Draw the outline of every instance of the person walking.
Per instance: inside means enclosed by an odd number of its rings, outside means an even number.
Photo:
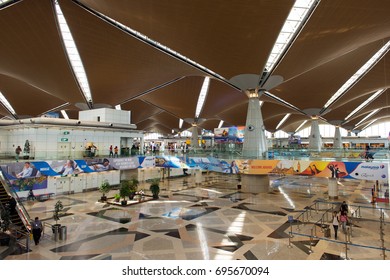
[[[113,151],[113,147],[114,146],[110,145],[109,150],[109,157],[114,157]]]
[[[346,234],[347,233],[346,228],[347,230],[346,225],[347,227],[348,218],[346,212],[342,212],[341,211],[340,220],[344,234]]]
[[[37,244],[38,246],[40,240],[42,231],[43,231],[43,227],[41,222],[38,217],[35,217],[35,219],[32,223],[32,230],[33,238],[36,246]]]
[[[337,235],[339,224],[339,219],[337,213],[337,211],[334,211],[333,214],[332,224],[334,229],[335,240],[337,240]]]
[[[22,150],[20,146],[17,146],[16,150],[15,148],[15,152],[16,162],[20,161],[19,160],[20,152],[21,154]]]

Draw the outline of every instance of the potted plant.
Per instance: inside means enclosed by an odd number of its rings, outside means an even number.
[[[23,151],[23,158],[25,159],[29,159],[30,149],[30,145],[29,140],[26,140],[25,143]]]
[[[115,202],[119,202],[120,200],[120,195],[119,194],[115,194],[114,197]]]
[[[134,196],[137,191],[139,183],[138,179],[137,179],[134,177],[133,177],[128,181],[130,192],[129,198],[131,201],[134,197]]]
[[[104,180],[99,187],[99,191],[102,193],[101,200],[102,201],[107,201],[106,193],[108,193],[110,191],[111,187],[108,181],[106,180]]]
[[[55,225],[52,226],[53,233],[57,232],[58,233],[61,226],[61,224],[58,224],[58,220],[60,219],[60,213],[63,209],[64,208],[62,203],[61,200],[58,200],[55,205],[54,208],[53,214],[53,218],[55,221]],[[57,230],[54,229],[57,228]]]
[[[121,203],[123,206],[127,205],[127,203],[126,196],[127,198],[130,194],[130,189],[127,181],[123,181],[122,180],[121,185],[119,192],[120,197],[124,200],[121,201]]]
[[[149,188],[152,193],[153,197],[153,199],[158,199],[159,197],[160,188],[159,185],[159,178],[156,178],[151,181],[151,183],[150,188]]]

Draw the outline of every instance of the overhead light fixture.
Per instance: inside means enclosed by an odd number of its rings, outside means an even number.
[[[179,119],[179,129],[181,129],[184,121],[183,119]]]
[[[8,111],[14,115],[16,115],[16,113],[14,109],[6,98],[2,93],[0,90],[0,101],[2,104]]]
[[[379,111],[381,109],[376,109],[373,111],[365,117],[355,125],[355,128],[359,126],[361,124],[366,120],[368,119]]]
[[[290,117],[291,113],[288,113],[288,115],[287,113],[279,123],[276,128],[277,131],[279,127]]]
[[[119,104],[115,106],[116,111],[117,110],[121,110],[121,105]]]
[[[266,63],[266,69],[271,72],[279,60],[281,56],[286,50],[291,43],[295,38],[302,26],[306,21],[311,12],[314,8],[318,1],[316,0],[297,0],[291,10],[282,28],[270,54]]]
[[[296,132],[297,132],[306,124],[307,120],[304,120],[301,124],[295,131]]]
[[[349,114],[345,119],[346,120],[347,120],[352,116],[362,109],[370,103],[382,93],[384,92],[384,89],[380,90],[379,90],[376,92],[366,100],[362,103]]]
[[[65,110],[62,110],[60,111],[64,119],[69,119],[69,118]]]
[[[219,123],[218,128],[221,128],[223,126],[224,122],[222,119]]]
[[[199,118],[199,116],[203,108],[204,103],[208,92],[209,87],[210,79],[209,77],[205,77],[201,90],[199,95],[196,109],[195,114],[195,118]]]
[[[87,102],[92,103],[92,96],[90,90],[88,81],[85,70],[78,51],[65,18],[59,5],[57,1],[55,1],[55,8],[57,16],[62,37],[68,57],[70,61],[72,68],[77,79],[83,94]]]
[[[321,111],[322,115],[328,108],[333,103],[346,92],[364,76],[385,54],[389,51],[390,47],[390,39],[386,44],[367,61],[358,71],[343,84],[340,88],[327,102],[322,109]]]

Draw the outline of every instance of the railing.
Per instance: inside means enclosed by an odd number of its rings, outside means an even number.
[[[1,170],[0,172],[0,180],[7,193],[14,197],[17,202],[17,206],[16,210],[23,223],[28,231],[31,226],[30,224],[31,220],[31,219],[27,211],[22,203],[20,203],[20,199],[18,195],[13,189],[9,187],[9,182],[4,176]]]
[[[22,247],[24,248],[26,252],[28,252],[30,247],[30,233],[28,232],[21,231],[17,229],[11,229],[10,232],[11,236],[15,238],[17,243]]]
[[[385,237],[385,226],[389,218],[389,208],[376,208],[359,205],[349,205],[352,214],[349,219],[349,223],[344,234],[345,241],[339,241],[330,239],[326,237],[319,237],[317,230],[318,225],[323,233],[328,228],[331,221],[329,214],[334,211],[338,211],[338,205],[341,203],[316,201],[296,217],[295,221],[288,219],[290,220],[289,243],[288,247],[292,249],[292,239],[296,236],[310,237],[309,245],[310,244],[309,252],[313,253],[312,245],[314,245],[314,240],[323,240],[345,245],[345,258],[348,259],[348,251],[352,248],[350,246],[368,249],[372,249],[381,251],[381,257],[386,260],[386,251],[390,250],[386,248]],[[356,242],[352,243],[353,229],[358,222],[375,223],[379,223],[378,232],[379,240],[371,241],[369,245]],[[313,217],[313,211],[315,211],[317,215],[319,211],[326,211],[319,216],[321,217],[313,222],[311,218]],[[302,228],[309,224],[313,224],[308,228]],[[327,207],[324,208],[320,207],[323,205]]]

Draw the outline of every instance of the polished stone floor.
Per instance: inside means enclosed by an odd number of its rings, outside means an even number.
[[[9,255],[4,259],[65,260],[92,259],[107,256],[115,260],[305,260],[349,259],[362,260],[372,259],[377,260],[384,259],[381,247],[390,248],[389,203],[371,204],[371,192],[372,182],[346,181],[339,181],[339,198],[335,200],[327,200],[327,181],[320,178],[297,177],[271,178],[271,189],[269,193],[259,194],[244,193],[237,190],[237,179],[231,175],[213,174],[203,174],[204,182],[200,185],[195,185],[194,177],[190,176],[162,181],[160,199],[129,205],[125,207],[99,202],[101,194],[96,191],[66,195],[60,195],[43,202],[26,202],[25,206],[31,218],[38,216],[46,225],[43,237],[39,245],[32,244],[28,253]],[[325,237],[324,230],[330,223],[326,213],[327,209],[336,209],[343,200],[347,201],[354,216],[350,242],[344,242],[348,236],[339,231],[339,240],[334,239],[333,228],[330,237]],[[52,218],[52,211],[57,200],[62,200],[64,207],[64,214],[58,223],[67,227],[67,239],[54,241],[51,226],[54,222]],[[382,225],[385,240],[381,242],[381,212],[384,218]],[[140,188],[144,188],[148,195],[147,184],[142,184]],[[107,196],[113,196],[118,190],[112,190]],[[390,251],[385,251],[388,259]],[[386,208],[382,213],[379,208]]]

